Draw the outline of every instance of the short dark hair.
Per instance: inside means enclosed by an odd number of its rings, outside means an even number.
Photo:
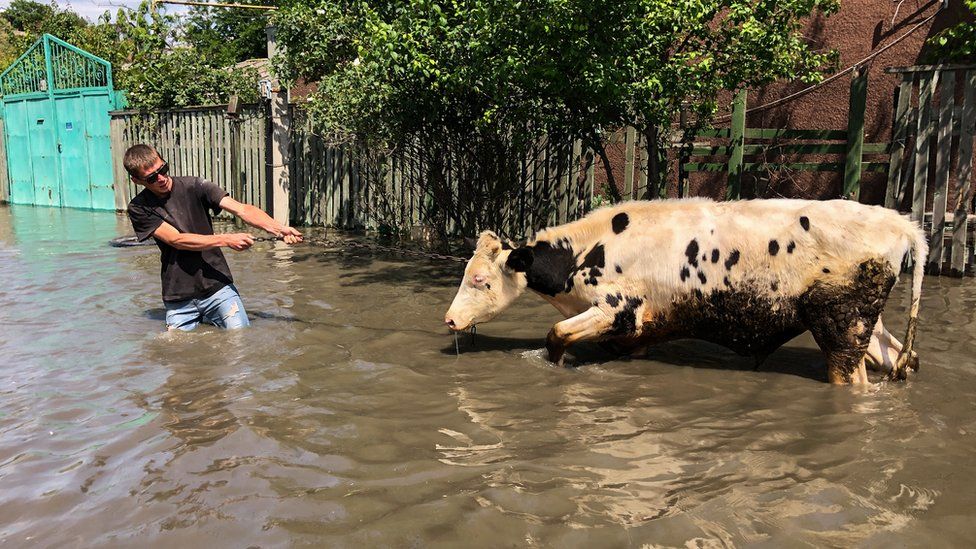
[[[146,144],[137,144],[127,149],[124,155],[123,162],[123,166],[129,175],[138,177],[136,171],[143,171],[151,167],[160,156],[156,150],[151,146]]]

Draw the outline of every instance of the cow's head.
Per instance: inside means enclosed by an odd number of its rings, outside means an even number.
[[[531,265],[533,256],[531,249],[525,248],[511,249],[503,246],[502,242],[496,234],[490,231],[485,231],[480,234],[473,256],[467,264],[458,292],[445,316],[445,322],[450,329],[460,331],[490,320],[507,307],[525,290],[527,283],[526,272]]]

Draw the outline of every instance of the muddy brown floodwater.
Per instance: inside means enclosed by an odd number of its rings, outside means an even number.
[[[535,295],[525,295],[512,309],[460,342],[461,355],[441,324],[462,272],[458,264],[261,243],[248,252],[227,254],[253,323],[248,330],[229,333],[206,328],[190,333],[163,334],[156,247],[110,248],[106,241],[131,232],[125,219],[112,214],[12,206],[0,208],[0,543],[7,546],[188,547],[348,547],[461,546],[628,547],[972,546],[976,541],[976,323],[976,280],[926,278],[918,345],[923,369],[908,382],[855,389],[824,384],[822,358],[808,334],[791,342],[755,372],[752,361],[706,343],[683,341],[657,347],[647,360],[619,360],[590,345],[571,350],[572,368],[555,368],[542,359],[543,338],[559,314]],[[886,309],[885,322],[895,334],[905,330],[907,280],[902,277]]]

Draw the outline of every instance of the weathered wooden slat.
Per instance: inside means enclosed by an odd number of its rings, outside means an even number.
[[[634,177],[635,169],[636,147],[636,130],[633,126],[628,126],[625,131],[624,143],[625,149],[625,158],[624,181],[622,196],[626,199],[633,199],[635,192]]]
[[[938,116],[938,122],[936,164],[936,171],[933,194],[933,218],[930,236],[930,250],[926,270],[931,274],[940,274],[944,255],[944,237],[949,180],[952,115],[955,91],[955,74],[952,70],[941,74],[940,93],[940,106]]]
[[[744,162],[741,169],[746,172],[787,170],[798,171],[809,171],[843,173],[845,168],[844,163],[834,162],[813,162],[805,163],[801,162],[789,163]],[[686,163],[683,168],[690,172],[723,172],[728,171],[728,163]],[[870,162],[861,164],[862,171],[873,172],[887,172],[888,162]]]
[[[929,164],[929,142],[932,134],[931,115],[932,107],[931,103],[938,81],[938,72],[922,74],[920,80],[919,106],[918,123],[916,132],[912,207],[911,220],[920,221],[923,217],[926,205],[927,179]]]
[[[746,135],[745,120],[747,101],[747,91],[743,89],[737,93],[733,105],[731,124],[731,149],[728,166],[728,183],[726,191],[726,200],[734,200],[740,198],[741,190],[741,175],[742,171],[744,139]]]
[[[885,72],[890,73],[913,73],[939,71],[976,69],[976,65],[962,64],[943,64],[939,65],[921,65],[901,67],[893,67],[885,69]]]
[[[809,140],[831,140],[842,141],[847,139],[847,132],[844,130],[827,130],[805,129],[776,129],[746,128],[744,136],[748,139],[786,139]]]
[[[859,200],[862,156],[862,151],[864,139],[864,113],[866,105],[868,71],[859,67],[854,73],[850,88],[848,120],[848,127],[846,139],[847,149],[845,159],[844,181],[843,196],[855,200]]]
[[[747,144],[742,147],[744,156],[752,156],[762,154],[847,154],[847,144],[785,144]],[[709,146],[700,145],[692,148],[692,156],[728,156],[731,152],[732,147],[723,145]],[[865,143],[862,147],[862,154],[889,154],[889,143]]]
[[[967,251],[968,219],[972,202],[973,143],[976,132],[976,69],[965,72],[963,106],[960,118],[962,131],[960,135],[956,171],[956,190],[957,196],[955,204],[951,256],[950,275],[963,277],[970,254]],[[974,246],[970,245],[969,249],[971,253]]]

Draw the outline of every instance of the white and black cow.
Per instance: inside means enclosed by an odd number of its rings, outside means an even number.
[[[457,332],[492,319],[529,287],[551,303],[567,318],[552,327],[546,342],[550,360],[561,364],[566,346],[583,340],[610,341],[628,350],[639,350],[652,343],[682,338],[697,338],[720,344],[738,353],[757,357],[757,363],[794,337],[809,329],[826,356],[827,376],[831,383],[867,383],[865,362],[889,371],[892,378],[904,380],[908,366],[917,369],[917,356],[912,352],[927,245],[920,227],[892,210],[846,201],[765,200],[714,202],[703,198],[625,203],[596,210],[579,221],[542,230],[524,246],[512,248],[488,230],[482,233],[444,322]],[[879,316],[908,252],[915,256],[908,330],[904,347],[884,329]]]

